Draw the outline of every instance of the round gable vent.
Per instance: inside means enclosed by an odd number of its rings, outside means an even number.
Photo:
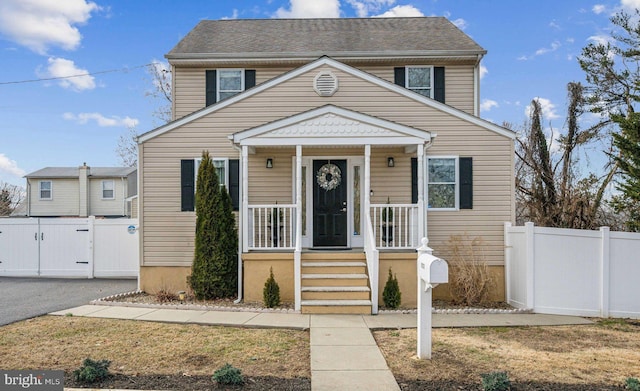
[[[314,89],[318,95],[323,96],[333,96],[338,89],[338,80],[336,76],[332,72],[328,71],[323,71],[318,73],[314,79]]]

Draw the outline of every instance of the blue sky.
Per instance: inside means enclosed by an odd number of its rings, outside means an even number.
[[[85,162],[92,166],[116,166],[120,161],[115,151],[118,139],[132,125],[140,135],[162,124],[152,113],[163,102],[146,96],[154,88],[144,65],[164,60],[164,55],[202,19],[301,17],[446,16],[489,52],[484,59],[481,85],[482,117],[500,124],[503,120],[520,126],[526,119],[526,107],[533,98],[539,98],[544,110],[546,125],[558,129],[563,128],[566,103],[566,84],[571,81],[585,81],[577,59],[583,47],[592,41],[606,40],[611,30],[610,15],[619,10],[640,7],[640,0],[547,0],[535,1],[493,0],[456,1],[438,0],[199,0],[180,1],[166,0],[2,0],[0,6],[0,181],[24,186],[23,175],[47,166],[77,166]],[[82,77],[25,82],[88,73]],[[590,152],[598,161],[599,147]]]

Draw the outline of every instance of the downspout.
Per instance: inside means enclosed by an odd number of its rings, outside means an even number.
[[[237,299],[233,302],[236,304],[240,303],[243,298],[243,270],[242,259],[243,237],[243,229],[238,229],[238,284]],[[236,145],[232,144],[233,148],[238,151],[240,163],[242,164],[242,149]],[[242,201],[243,197],[243,187],[241,184],[239,187],[239,200]],[[238,214],[238,221],[242,223],[242,207],[239,207]],[[241,176],[243,170],[239,170],[239,175]]]
[[[125,177],[121,177],[122,191],[122,216],[125,216],[126,218],[127,212],[126,214],[127,210],[126,205],[127,205],[126,196],[127,190],[125,184]]]
[[[480,115],[480,78],[480,74],[479,70],[481,61],[484,55],[478,54],[476,64],[474,68],[474,115],[478,118]]]
[[[423,229],[424,237],[428,239],[428,204],[427,199],[428,193],[428,184],[427,180],[428,166],[428,160],[427,151],[433,144],[433,140],[438,134],[433,133],[429,139],[424,145],[422,175],[423,184],[423,201],[424,215]],[[426,192],[424,191],[426,188]],[[422,238],[419,239],[422,240]]]

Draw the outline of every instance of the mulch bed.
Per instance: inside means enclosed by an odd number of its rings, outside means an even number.
[[[311,380],[307,378],[300,378],[288,379],[269,376],[261,377],[245,377],[245,385],[233,386],[218,385],[210,376],[157,375],[149,375],[129,376],[121,374],[114,374],[102,381],[90,384],[77,383],[71,373],[65,373],[65,387],[78,388],[128,389],[143,390],[166,390],[187,391],[232,390],[255,391],[262,390],[285,391],[311,391]]]
[[[567,384],[553,383],[531,382],[522,383],[516,382],[512,382],[510,391],[614,391],[625,390],[624,386],[581,384]],[[450,391],[483,391],[480,381],[476,384],[472,384],[450,381],[421,381],[411,380],[405,381],[401,379],[397,379],[399,385],[402,391],[441,391],[445,390]]]

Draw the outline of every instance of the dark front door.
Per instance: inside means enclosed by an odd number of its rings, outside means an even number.
[[[313,243],[314,247],[347,247],[347,164],[346,160],[313,160],[313,184]]]

